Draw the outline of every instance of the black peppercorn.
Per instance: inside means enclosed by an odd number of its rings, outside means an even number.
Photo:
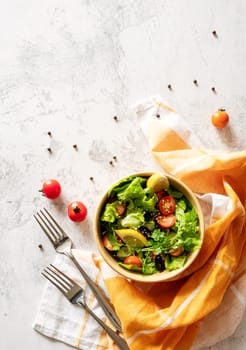
[[[118,121],[118,117],[116,116],[115,116],[112,118],[116,121]]]
[[[170,90],[172,90],[172,87],[170,83],[168,86],[169,91]]]
[[[216,91],[215,87],[212,87],[211,89],[215,94],[216,92]]]
[[[216,30],[213,30],[212,32],[213,36],[217,37],[218,36]]]
[[[49,153],[52,153],[52,151],[50,147],[48,147],[47,150]]]
[[[194,85],[198,85],[198,81],[197,80],[193,80]]]
[[[49,130],[47,133],[51,138],[52,134]]]
[[[113,161],[111,160],[110,159],[109,163],[112,167],[113,165]]]
[[[78,148],[77,144],[74,144],[73,147],[76,151]]]
[[[157,113],[156,118],[160,119],[160,114],[158,114]]]

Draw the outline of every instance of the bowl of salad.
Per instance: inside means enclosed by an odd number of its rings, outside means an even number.
[[[99,251],[103,258],[109,266],[121,275],[132,280],[144,282],[157,282],[174,280],[184,276],[184,272],[195,260],[202,246],[204,237],[204,219],[200,205],[195,195],[184,183],[172,176],[158,172],[147,172],[133,174],[121,179],[112,185],[103,196],[97,208],[94,221],[94,237]]]

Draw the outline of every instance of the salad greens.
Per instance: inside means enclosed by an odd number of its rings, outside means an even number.
[[[170,186],[161,193],[156,193],[150,188],[146,187],[147,178],[140,176],[129,176],[112,186],[108,192],[108,199],[106,204],[102,211],[100,221],[102,240],[106,237],[110,245],[104,245],[113,257],[118,261],[119,265],[129,270],[133,270],[146,275],[153,274],[164,269],[171,271],[180,268],[184,266],[190,253],[199,248],[201,244],[198,215],[187,198],[181,192]],[[175,206],[172,210],[171,214],[163,215],[160,211],[160,202],[161,198],[174,200]],[[174,217],[174,221],[169,225],[163,224],[159,219],[161,215],[164,220]],[[138,259],[139,263],[126,263],[132,256]],[[129,244],[129,235],[136,239],[136,244]],[[123,232],[124,236],[120,237],[115,231]],[[147,244],[143,243],[147,238]],[[143,235],[144,239],[140,239]],[[124,209],[123,211],[118,208]]]

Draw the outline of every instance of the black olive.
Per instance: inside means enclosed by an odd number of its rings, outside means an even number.
[[[149,238],[150,234],[150,230],[146,227],[144,226],[142,226],[138,228],[139,232],[140,232],[147,238]]]
[[[158,254],[160,255],[156,255],[155,258],[155,265],[158,271],[163,271],[165,269],[164,260],[162,256],[163,255]]]
[[[149,221],[152,220],[153,216],[153,214],[149,212],[146,212],[144,215],[145,221]]]

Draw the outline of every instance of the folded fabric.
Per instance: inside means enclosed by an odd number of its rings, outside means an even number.
[[[206,346],[210,346],[232,334],[239,324],[245,309],[246,299],[246,243],[245,220],[245,203],[246,195],[244,185],[246,157],[246,151],[232,153],[206,150],[179,115],[158,97],[152,97],[137,106],[136,113],[141,127],[149,143],[151,152],[164,171],[170,173],[183,181],[197,194],[203,210],[206,225],[204,245],[195,263],[190,266],[185,277],[177,281],[154,284],[143,284],[129,281],[116,274],[98,257],[93,253],[75,250],[77,259],[94,279],[108,294],[122,323],[124,335],[131,350],[184,350],[189,349],[196,350]],[[116,347],[88,314],[81,309],[70,304],[52,285],[48,284],[41,302],[33,328],[49,337],[65,342],[76,348],[85,350],[94,349],[116,349]],[[55,264],[86,288],[86,292],[89,304],[100,317],[105,318],[95,299],[79,274],[65,256],[57,256]]]
[[[48,337],[65,343],[77,349],[89,350],[103,350],[107,349],[111,350],[118,349],[111,340],[91,316],[81,308],[68,302],[68,301],[57,288],[47,281],[44,291],[33,326],[35,330]],[[58,253],[53,264],[69,276],[82,287],[85,289],[86,299],[88,306],[103,320],[110,326],[102,310],[83,278],[69,258]],[[83,250],[73,249],[73,254],[90,276],[102,289],[106,296],[108,295],[106,290],[101,271],[97,267],[100,260],[94,253]]]

